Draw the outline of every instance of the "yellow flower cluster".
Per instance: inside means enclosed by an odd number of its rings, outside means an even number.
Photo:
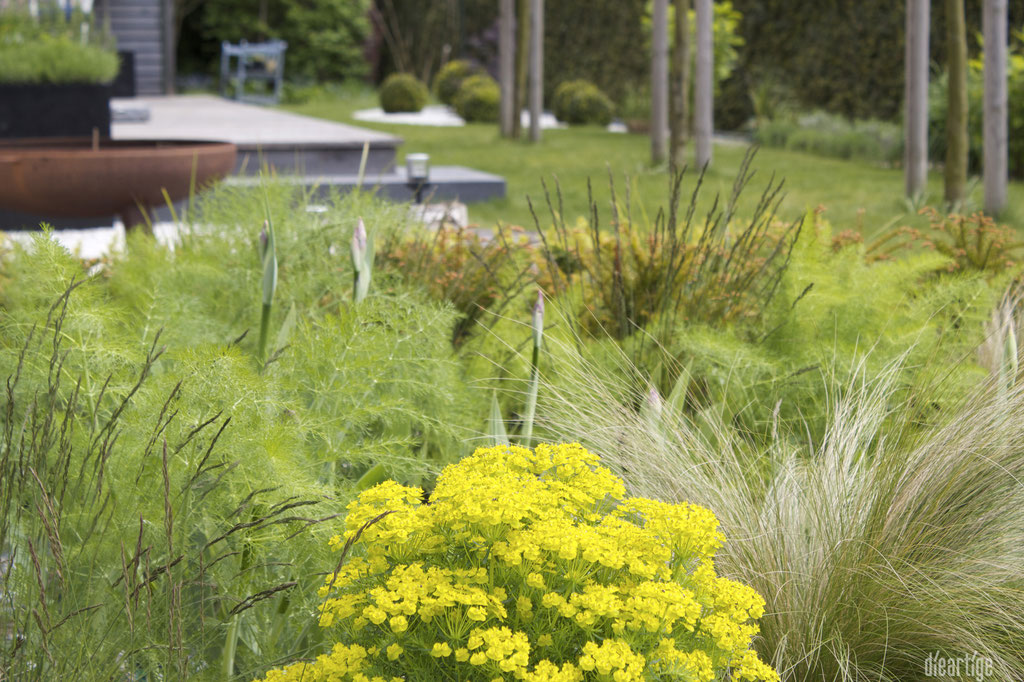
[[[344,531],[330,540],[332,548],[349,550],[338,572],[328,575],[320,592],[319,622],[340,641],[328,655],[267,674],[266,682],[321,680],[523,680],[527,682],[625,681],[650,679],[710,681],[727,677],[738,680],[777,682],[779,676],[750,649],[765,602],[752,588],[716,575],[712,558],[724,541],[714,514],[698,506],[627,497],[623,483],[579,444],[539,445],[534,451],[514,446],[484,448],[441,473],[428,503],[420,490],[389,481],[364,492],[349,506]]]

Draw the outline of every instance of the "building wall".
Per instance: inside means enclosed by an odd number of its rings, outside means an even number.
[[[100,21],[109,20],[110,29],[116,39],[118,51],[132,51],[135,56],[136,91],[138,95],[162,94],[164,90],[164,51],[163,47],[164,33],[163,0],[95,0],[94,7]]]

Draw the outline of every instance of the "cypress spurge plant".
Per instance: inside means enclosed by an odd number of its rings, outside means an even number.
[[[423,491],[389,481],[364,492],[348,508],[348,515],[329,545],[342,554],[320,589],[319,623],[334,645],[315,660],[268,672],[265,682],[407,680],[411,682],[521,680],[527,682],[596,680],[685,682],[721,679],[778,682],[778,676],[750,647],[765,602],[751,587],[717,575],[714,557],[725,540],[713,512],[693,504],[670,504],[627,495],[623,482],[602,465],[600,459],[577,444],[539,445],[533,450],[515,446],[483,448],[442,472],[426,505]]]

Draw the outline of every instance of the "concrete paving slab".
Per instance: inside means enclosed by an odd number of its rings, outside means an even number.
[[[116,105],[149,107],[150,115],[148,121],[112,123],[112,138],[127,140],[167,139],[186,140],[222,140],[249,147],[260,146],[265,149],[291,149],[304,146],[317,146],[327,143],[361,149],[364,141],[396,147],[402,142],[400,137],[344,124],[238,102],[208,95],[143,97],[111,100]]]
[[[185,95],[113,99],[114,107],[145,107],[150,111],[148,120],[113,122],[111,128],[111,138],[122,140],[221,140],[235,143],[240,150],[236,172],[256,174],[264,161],[281,172],[356,172],[365,142],[371,146],[366,168],[371,172],[382,172],[393,165],[396,149],[403,142],[400,137],[340,123],[295,114],[207,95]]]

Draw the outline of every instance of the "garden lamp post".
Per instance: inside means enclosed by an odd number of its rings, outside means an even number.
[[[414,193],[414,202],[418,204],[422,203],[423,197],[423,190],[427,186],[429,181],[430,159],[429,155],[424,153],[411,153],[406,155],[407,185]]]

